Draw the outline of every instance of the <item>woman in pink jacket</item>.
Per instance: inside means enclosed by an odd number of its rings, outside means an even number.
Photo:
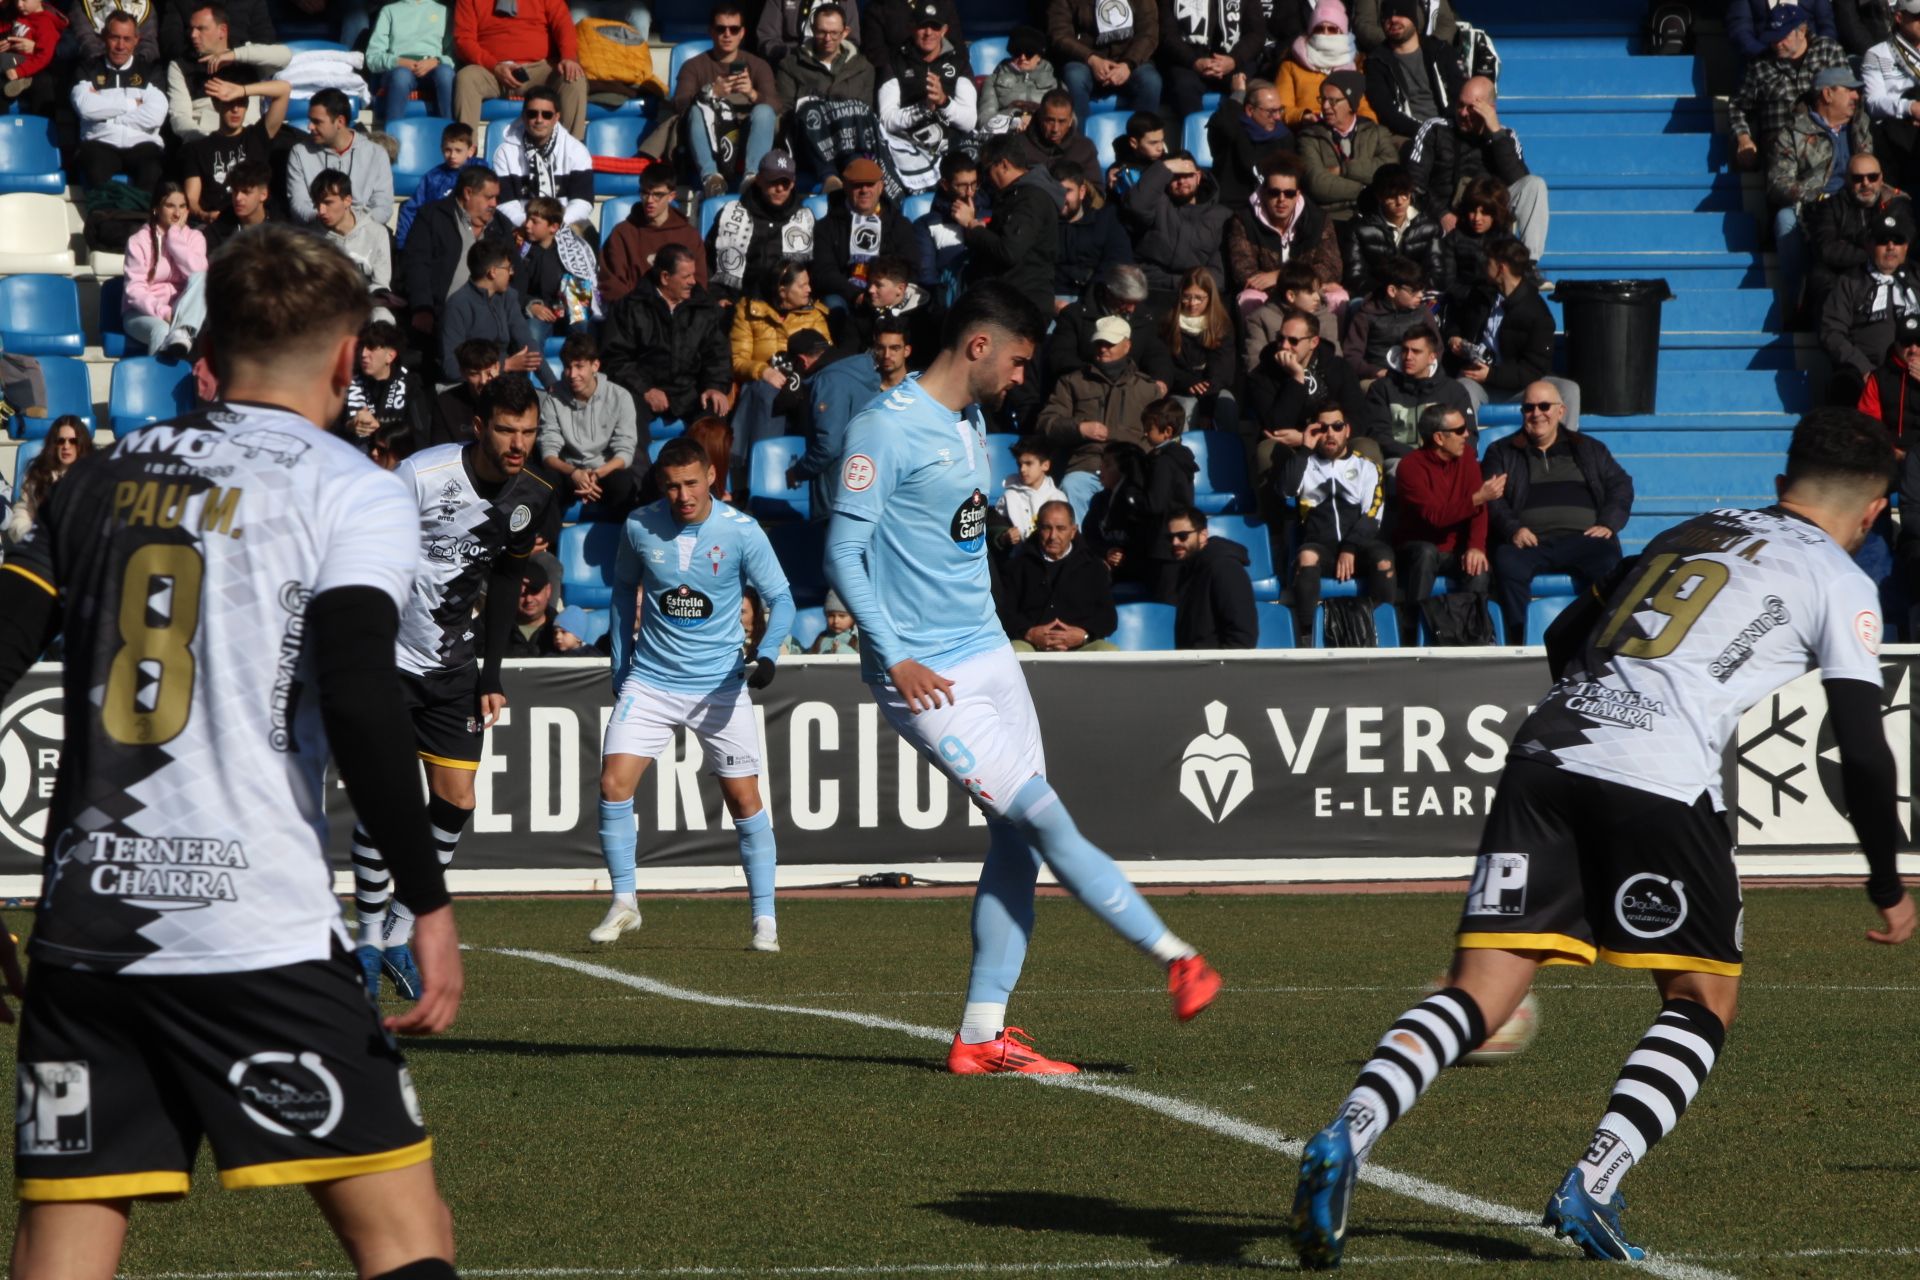
[[[180,186],[166,181],[155,190],[149,222],[129,240],[125,256],[126,284],[123,327],[131,345],[144,346],[149,354],[157,354],[173,322],[176,302],[192,276],[207,269],[207,256],[204,235],[188,226],[188,201]]]

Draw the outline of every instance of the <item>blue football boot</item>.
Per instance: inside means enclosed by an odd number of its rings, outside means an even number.
[[[1340,1265],[1349,1207],[1360,1164],[1353,1156],[1348,1126],[1344,1118],[1339,1118],[1312,1138],[1305,1147],[1291,1218],[1292,1233],[1303,1270],[1333,1269]]]
[[[1543,1217],[1543,1225],[1553,1229],[1557,1236],[1569,1239],[1580,1246],[1590,1259],[1605,1261],[1640,1261],[1645,1259],[1646,1251],[1624,1239],[1620,1216],[1627,1206],[1624,1197],[1618,1192],[1604,1205],[1588,1193],[1576,1169],[1570,1172],[1550,1200]]]
[[[387,947],[382,954],[382,967],[386,977],[400,997],[412,1001],[419,999],[422,989],[422,980],[409,945]]]
[[[356,955],[362,974],[364,983],[370,998],[377,1003],[379,999],[382,967],[382,952],[380,948],[372,945],[361,945],[356,950]]]

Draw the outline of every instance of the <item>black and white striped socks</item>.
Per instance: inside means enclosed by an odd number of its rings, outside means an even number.
[[[1347,1124],[1355,1160],[1361,1160],[1384,1132],[1415,1104],[1441,1071],[1484,1042],[1488,1032],[1478,1003],[1462,989],[1449,988],[1439,991],[1405,1013],[1387,1032],[1362,1070],[1340,1114]]]
[[[361,825],[356,823],[352,834],[350,856],[355,885],[355,900],[358,940],[359,945],[380,947],[381,934],[391,898],[391,878],[383,857]]]
[[[1588,1149],[1577,1167],[1587,1191],[1603,1204],[1610,1200],[1627,1172],[1646,1155],[1649,1149],[1674,1128],[1711,1070],[1725,1043],[1725,1026],[1718,1017],[1704,1006],[1684,998],[1666,1001],[1658,1017],[1625,1063]]]

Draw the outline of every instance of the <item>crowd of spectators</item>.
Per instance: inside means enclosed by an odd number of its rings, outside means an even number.
[[[995,545],[1008,635],[1039,650],[1099,647],[1113,633],[1115,596],[1175,604],[1182,645],[1256,644],[1249,548],[1208,532],[1190,431],[1237,441],[1305,642],[1327,574],[1415,620],[1437,582],[1502,604],[1509,639],[1520,639],[1532,574],[1601,572],[1600,550],[1560,543],[1569,519],[1615,556],[1628,508],[1605,448],[1578,436],[1579,387],[1553,375],[1554,324],[1536,267],[1548,236],[1548,197],[1489,81],[1463,66],[1448,0],[1322,0],[1267,6],[1247,0],[1037,0],[1000,62],[976,75],[960,8],[950,0],[721,0],[708,8],[709,48],[686,58],[649,113],[637,156],[594,157],[583,143],[590,89],[564,0],[393,0],[375,10],[364,67],[380,91],[371,128],[338,88],[294,101],[264,2],[169,0],[123,12],[76,0],[60,12],[59,55],[39,63],[42,23],[21,21],[22,72],[61,122],[90,211],[141,202],[124,229],[127,333],[136,350],[191,359],[207,257],[247,225],[286,219],[328,236],[364,270],[375,310],[341,432],[384,460],[463,434],[475,389],[499,371],[529,372],[543,385],[539,460],[594,518],[617,518],[645,497],[651,444],[688,423],[726,432],[723,489],[744,506],[758,443],[783,435],[807,440],[780,481],[811,486],[811,518],[827,517],[846,421],[871,398],[933,358],[949,304],[975,281],[1005,279],[1053,318],[1053,332],[991,426],[1008,488],[996,501]],[[1733,112],[1743,155],[1791,148],[1793,206],[1864,163],[1872,148],[1833,132],[1860,92],[1839,82],[1823,36],[1769,43]],[[1780,226],[1817,235],[1808,273],[1831,297],[1821,326],[1852,342],[1863,384],[1881,363],[1847,305],[1889,320],[1913,294],[1882,242],[1905,201],[1877,179]],[[448,116],[439,164],[410,191],[395,189],[385,107],[412,95]],[[639,200],[603,237],[594,205],[594,169],[641,166]],[[1520,402],[1527,429],[1500,453],[1479,448],[1477,412],[1493,402]],[[1127,113],[1109,164],[1083,128],[1093,110]],[[516,114],[483,135],[482,104],[505,97]],[[1818,96],[1812,113],[1777,102],[1793,86]],[[1799,9],[1784,4],[1763,17],[1763,38]]]

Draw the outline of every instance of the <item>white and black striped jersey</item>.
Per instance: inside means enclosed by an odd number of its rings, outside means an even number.
[[[213,973],[260,969],[325,958],[345,936],[324,850],[323,773],[329,753],[313,688],[314,661],[304,644],[305,612],[313,595],[342,587],[373,586],[402,606],[414,581],[417,517],[405,487],[347,443],[280,408],[235,402],[141,429],[74,469],[55,487],[31,534],[3,566],[57,593],[65,614],[65,743],[47,826],[44,880],[31,952],[39,962],[139,974]]]
[[[417,675],[462,668],[475,661],[474,609],[496,560],[503,554],[524,558],[530,555],[553,489],[531,466],[489,493],[472,472],[471,457],[478,444],[449,444],[423,450],[404,461],[396,472],[412,491],[416,502],[421,566],[400,623],[396,661],[402,670]]]
[[[1826,679],[1856,679],[1880,685],[1880,618],[1876,588],[1841,546],[1813,523],[1776,507],[1757,510],[1718,510],[1689,520],[1658,535],[1625,572],[1580,653],[1516,734],[1512,754],[1691,803],[1705,790],[1720,808],[1723,753],[1743,713],[1785,683],[1817,667]]]

